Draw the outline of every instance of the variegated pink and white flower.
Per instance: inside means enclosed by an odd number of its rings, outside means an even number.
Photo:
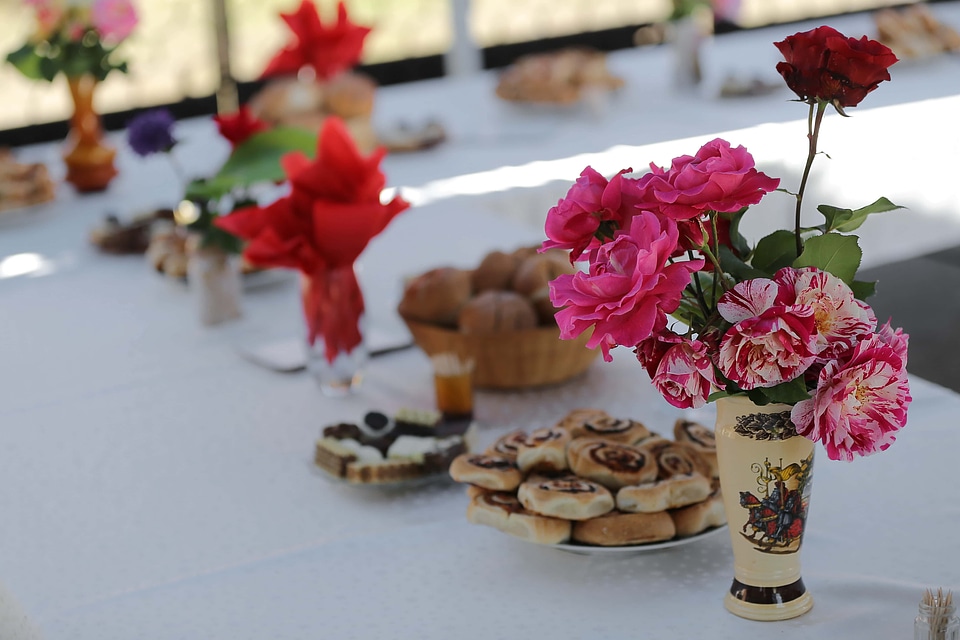
[[[738,283],[730,290],[723,294],[718,301],[717,308],[721,316],[727,321],[735,324],[760,315],[775,305],[780,290],[778,284],[772,280],[764,278],[758,278]]]
[[[876,330],[877,322],[875,315],[869,306],[855,298],[853,291],[843,280],[827,272],[811,267],[800,269],[788,267],[779,271],[773,278],[782,288],[780,301],[787,304],[798,304],[811,306],[814,311],[817,333],[817,352],[822,363],[836,358]]]
[[[828,362],[819,375],[817,388],[812,398],[797,403],[792,410],[791,418],[799,433],[812,440],[822,442],[830,459],[851,461],[855,456],[867,456],[886,449],[895,441],[897,431],[906,424],[908,406],[911,400],[904,360],[880,334],[874,334],[857,344],[844,359]],[[899,334],[905,348],[906,337],[900,330]],[[886,337],[899,333],[889,330]]]
[[[712,389],[720,385],[706,345],[698,340],[685,340],[669,348],[660,361],[656,373],[653,377],[653,383],[668,403],[680,409],[702,407],[706,402]]]
[[[757,316],[742,320],[728,330],[721,341],[717,364],[722,374],[744,390],[772,387],[794,379],[804,373],[808,367],[816,361],[817,336],[813,308],[800,305],[788,306],[776,305]]]

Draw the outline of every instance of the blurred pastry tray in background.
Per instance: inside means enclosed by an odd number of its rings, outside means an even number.
[[[877,32],[877,40],[890,47],[899,58],[906,60],[917,60],[935,57],[945,53],[960,53],[960,32],[936,18],[927,5],[921,3],[897,9],[887,8],[874,12],[873,17]]]
[[[8,149],[0,148],[0,215],[6,212],[25,208],[53,200],[55,196],[55,185],[50,176],[46,166],[41,163],[21,163],[16,161],[12,152]]]
[[[503,100],[524,103],[555,104],[574,104],[591,92],[616,90],[624,85],[623,79],[612,74],[607,67],[605,54],[596,50],[580,47],[573,47],[552,52],[526,55],[519,58],[501,73],[495,94]]]
[[[472,450],[475,428],[472,420],[447,420],[434,410],[399,409],[393,417],[374,411],[367,413],[361,423],[340,423],[325,427],[314,448],[314,464],[328,477],[354,485],[407,486],[425,479],[449,479],[448,468],[454,458]]]

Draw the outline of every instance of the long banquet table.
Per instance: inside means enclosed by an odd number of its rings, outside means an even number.
[[[361,393],[345,399],[326,399],[306,374],[276,374],[241,359],[237,347],[302,331],[294,279],[245,294],[243,321],[211,329],[201,327],[186,287],[151,274],[142,259],[97,255],[85,235],[104,216],[170,203],[178,190],[164,158],[134,159],[117,136],[121,174],[105,194],[79,197],[63,186],[54,204],[0,219],[0,499],[4,520],[0,549],[0,579],[48,639],[264,639],[404,637],[719,638],[906,638],[925,587],[960,588],[957,500],[952,493],[960,396],[913,376],[910,422],[888,453],[846,464],[819,458],[803,557],[804,577],[817,602],[809,615],[776,625],[742,620],[724,611],[721,600],[733,574],[726,533],[672,549],[646,553],[577,555],[533,545],[466,522],[464,489],[447,483],[390,491],[333,484],[311,469],[312,447],[324,424],[359,419],[367,410],[433,406],[429,362],[414,348],[371,359]],[[544,212],[588,162],[605,173],[666,162],[719,134],[751,150],[763,170],[795,185],[804,154],[804,109],[785,91],[761,98],[718,100],[710,93],[726,71],[770,74],[778,56],[770,43],[814,23],[720,37],[710,45],[707,86],[700,93],[679,95],[669,87],[665,47],[611,54],[610,66],[627,79],[627,88],[604,103],[564,110],[524,108],[495,101],[493,74],[385,88],[378,94],[377,123],[439,116],[451,140],[430,152],[386,158],[387,179],[417,204],[374,240],[360,261],[371,326],[383,334],[404,335],[395,311],[402,277],[439,264],[470,266],[489,250],[539,242]],[[828,116],[822,145],[832,158],[818,160],[808,201],[860,206],[883,194],[910,209],[872,219],[864,228],[865,264],[880,264],[960,243],[960,208],[953,192],[960,129],[959,60],[943,58],[904,65],[846,121]],[[548,425],[574,406],[598,406],[666,432],[681,413],[660,400],[628,352],[618,352],[612,364],[596,363],[584,377],[556,388],[514,393],[478,392],[477,417],[482,446],[511,429]],[[208,120],[179,123],[177,155],[190,173],[210,172],[227,154]],[[754,239],[790,216],[789,198],[773,195],[753,213],[747,231]],[[849,35],[871,32],[866,15],[830,21]],[[55,145],[39,145],[18,152],[58,167]],[[941,17],[960,25],[960,4],[935,5]],[[707,408],[684,415],[710,424],[713,413]]]

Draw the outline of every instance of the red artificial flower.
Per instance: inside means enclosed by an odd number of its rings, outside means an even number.
[[[244,105],[235,113],[228,115],[215,115],[213,119],[217,126],[219,133],[230,142],[232,148],[235,148],[256,133],[269,129],[270,125],[253,115],[248,106]]]
[[[311,0],[304,0],[294,13],[280,15],[292,33],[291,41],[269,61],[261,77],[289,74],[296,74],[302,67],[311,66],[319,78],[328,79],[356,65],[360,60],[364,40],[371,29],[350,22],[345,5],[341,0],[338,6],[338,19],[336,24],[328,27],[323,25],[315,5]]]
[[[819,100],[829,102],[840,108],[857,106],[867,94],[877,88],[880,82],[890,79],[888,68],[899,60],[888,47],[864,36],[859,40],[847,37],[829,26],[822,26],[810,31],[798,33],[774,44],[784,56],[785,61],[778,64],[776,68],[791,89],[803,100]]]
[[[341,119],[327,118],[320,133],[316,160],[311,161],[299,152],[287,153],[281,161],[291,186],[290,193],[265,207],[254,206],[240,209],[215,220],[217,226],[248,241],[243,255],[250,263],[266,267],[298,268],[312,284],[304,290],[304,308],[310,333],[311,345],[321,334],[326,343],[328,359],[360,343],[357,323],[364,306],[355,302],[360,287],[354,282],[341,282],[333,286],[327,277],[331,272],[349,272],[347,279],[354,277],[350,268],[373,237],[380,233],[395,216],[410,206],[398,195],[386,204],[381,204],[380,195],[386,179],[378,167],[386,152],[382,148],[366,158],[361,156]],[[317,317],[318,310],[329,309],[334,299],[352,300],[348,320]]]

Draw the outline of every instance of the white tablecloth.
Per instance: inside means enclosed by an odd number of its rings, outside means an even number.
[[[581,557],[531,545],[465,523],[463,489],[448,484],[394,493],[331,484],[311,469],[312,444],[325,424],[358,419],[369,409],[433,406],[428,362],[412,349],[372,360],[362,393],[342,401],[324,398],[307,375],[278,375],[241,360],[235,345],[301,331],[294,282],[247,294],[243,322],[214,329],[201,328],[186,288],[150,273],[142,259],[101,256],[85,244],[85,235],[107,210],[122,214],[171,201],[178,191],[163,158],[140,160],[121,149],[121,175],[104,195],[76,197],[64,186],[56,203],[0,223],[0,268],[39,266],[31,275],[0,278],[0,498],[5,522],[0,550],[0,578],[51,639],[474,637],[741,637],[771,633],[783,638],[908,638],[917,603],[925,587],[959,588],[956,529],[960,519],[950,474],[960,438],[954,427],[960,396],[916,378],[909,424],[890,452],[847,465],[819,458],[804,557],[804,577],[817,602],[812,612],[794,621],[765,626],[733,617],[720,604],[732,574],[732,559],[723,535],[671,550],[628,557]],[[684,99],[668,92],[664,49],[616,53],[610,63],[629,83],[601,112],[527,109],[494,101],[492,75],[387,88],[378,97],[378,122],[437,113],[451,132],[450,143],[424,154],[391,157],[383,164],[391,185],[403,186],[420,205],[399,217],[363,254],[361,275],[373,325],[384,331],[403,331],[394,313],[402,276],[439,264],[473,265],[485,251],[539,241],[544,211],[588,161],[607,173],[653,160],[663,163],[718,133],[752,150],[765,172],[790,178],[803,160],[804,110],[785,94],[745,100]],[[953,193],[960,66],[955,58],[902,67],[847,121],[827,118],[823,147],[833,159],[819,158],[809,201],[859,206],[882,194],[911,207],[910,212],[885,214],[863,228],[867,257],[876,264],[960,242],[960,211]],[[596,364],[584,378],[559,388],[515,394],[480,393],[476,403],[483,445],[510,428],[544,426],[575,406],[599,406],[667,432],[678,413],[659,398],[626,351],[611,365]],[[773,29],[717,39],[708,66],[714,78],[726,68],[769,73],[778,58],[770,43],[794,30]],[[191,173],[210,172],[227,153],[206,120],[181,123],[178,157]],[[791,207],[770,196],[749,231],[778,226]],[[869,20],[862,15],[836,22],[847,33],[870,32]],[[22,157],[55,158],[55,146],[22,149]],[[960,23],[957,4],[936,7]],[[710,423],[710,409],[690,415]]]

